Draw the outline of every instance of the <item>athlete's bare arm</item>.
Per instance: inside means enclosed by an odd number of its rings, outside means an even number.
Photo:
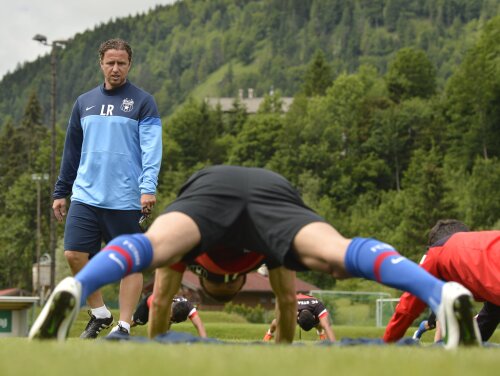
[[[276,343],[291,343],[293,340],[295,332],[296,323],[297,301],[295,287],[295,272],[289,270],[282,267],[269,270],[269,278],[271,285],[276,297],[276,315],[277,329],[275,339]]]
[[[332,342],[336,340],[335,336],[330,324],[330,319],[329,321],[328,315],[325,315],[319,319],[319,325],[324,331],[326,335],[328,340],[332,341]]]
[[[192,318],[191,317],[191,321],[196,329],[200,337],[205,338],[207,337],[206,331],[202,321],[198,314]]]

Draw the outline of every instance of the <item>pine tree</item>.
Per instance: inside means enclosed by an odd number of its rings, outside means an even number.
[[[397,102],[414,97],[427,98],[435,94],[436,86],[435,69],[424,51],[410,48],[405,48],[398,51],[394,60],[390,63],[386,79],[387,87],[391,99]]]
[[[25,110],[21,126],[18,131],[20,133],[19,137],[22,139],[22,143],[25,148],[24,153],[26,157],[25,166],[29,170],[33,169],[36,158],[36,154],[39,148],[41,141],[48,130],[42,125],[42,109],[35,92],[32,92]]]
[[[332,76],[331,69],[326,60],[324,54],[320,49],[315,54],[306,72],[304,79],[304,84],[303,89],[306,96],[321,96],[325,95],[327,89],[332,83]]]

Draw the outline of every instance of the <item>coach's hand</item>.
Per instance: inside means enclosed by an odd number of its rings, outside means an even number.
[[[66,200],[65,198],[61,198],[59,199],[55,199],[52,206],[54,214],[56,218],[61,223],[66,215]]]
[[[142,194],[141,197],[141,203],[142,213],[146,215],[150,215],[153,208],[156,202],[156,196],[152,194]]]

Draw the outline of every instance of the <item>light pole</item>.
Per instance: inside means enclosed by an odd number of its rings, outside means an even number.
[[[41,180],[48,180],[48,174],[43,174],[37,173],[31,175],[32,180],[36,182],[37,192],[37,220],[36,243],[36,251],[37,273],[37,281],[36,279],[37,292],[40,297],[42,297],[42,292],[40,284],[40,265],[41,243]]]
[[[51,47],[51,74],[52,78],[51,83],[51,150],[49,183],[51,194],[56,182],[56,51],[58,47],[64,47],[68,42],[64,40],[56,40],[51,43],[48,43],[47,38],[40,34],[36,34],[32,39],[46,46]],[[49,235],[49,248],[51,259],[51,264],[50,268],[51,272],[51,280],[50,287],[53,291],[55,284],[55,268],[56,232],[56,226],[55,217],[50,208]]]

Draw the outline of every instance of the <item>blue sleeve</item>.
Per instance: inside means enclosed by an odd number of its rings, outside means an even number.
[[[74,105],[69,122],[65,140],[65,142],[59,175],[54,189],[53,198],[55,199],[68,197],[71,193],[72,187],[76,177],[80,161],[83,138],[83,133],[81,125],[81,121],[78,100]]]
[[[139,129],[142,165],[142,172],[139,187],[142,194],[155,194],[158,181],[158,176],[161,164],[162,154],[162,125],[155,102],[151,96],[150,99],[145,106],[143,114],[146,115],[139,120]]]

